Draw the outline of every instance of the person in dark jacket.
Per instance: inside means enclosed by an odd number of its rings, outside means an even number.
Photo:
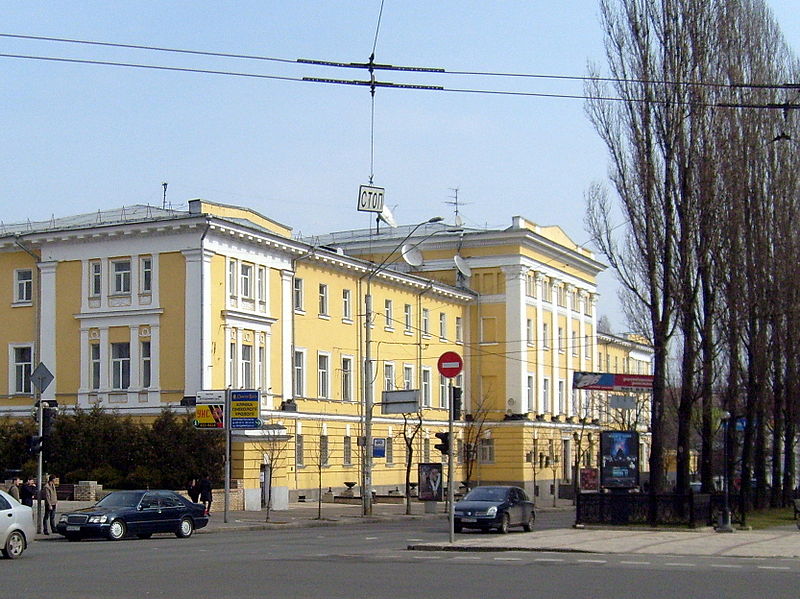
[[[212,486],[211,482],[208,477],[209,476],[205,476],[200,480],[199,487],[200,502],[205,506],[206,514],[210,514],[210,512],[212,501]]]
[[[20,489],[21,481],[19,477],[13,477],[10,485],[7,491],[16,501],[20,502]]]
[[[33,507],[33,502],[37,495],[37,487],[34,481],[33,477],[28,477],[25,482],[20,488],[20,502],[24,505],[31,507]]]
[[[199,502],[200,490],[197,480],[193,478],[189,483],[187,490],[187,494],[192,502],[197,503]]]

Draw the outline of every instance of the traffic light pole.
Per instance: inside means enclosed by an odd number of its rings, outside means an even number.
[[[447,478],[448,484],[448,495],[447,499],[448,511],[449,533],[449,541],[452,545],[454,541],[454,477],[453,452],[454,440],[453,435],[454,421],[453,378],[449,378],[448,389],[449,404],[448,417],[448,436],[449,440],[448,455],[448,474]]]
[[[41,392],[37,391],[36,396],[37,400],[38,426],[38,434],[40,442],[40,448],[38,453],[37,466],[37,500],[36,523],[36,530],[37,534],[42,534],[42,528],[43,517],[42,508],[43,474],[43,442],[44,420],[44,409],[43,402],[41,398]]]

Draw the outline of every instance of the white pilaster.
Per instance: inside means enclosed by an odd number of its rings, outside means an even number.
[[[280,362],[282,366],[281,394],[284,399],[288,399],[292,397],[292,370],[294,338],[293,337],[293,326],[294,316],[292,290],[293,290],[293,279],[294,273],[291,271],[281,270],[281,291],[282,299],[281,303],[282,339],[282,344]]]
[[[505,340],[507,353],[518,358],[513,360],[506,360],[506,380],[505,399],[514,401],[514,405],[510,407],[514,413],[522,413],[526,411],[527,357],[525,283],[528,268],[520,265],[515,265],[502,268],[505,275],[506,322]]]
[[[58,382],[57,376],[56,345],[56,276],[57,262],[38,262],[40,293],[40,326],[38,354],[40,360],[50,371],[56,377],[42,394],[42,399],[55,399]]]

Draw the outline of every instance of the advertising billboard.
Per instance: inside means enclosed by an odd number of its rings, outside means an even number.
[[[605,431],[600,433],[601,441],[601,453],[600,457],[601,473],[601,486],[607,488],[630,488],[637,487],[639,483],[639,440],[638,433],[634,431]]]
[[[443,501],[443,488],[442,463],[420,463],[418,466],[418,499],[421,501]]]

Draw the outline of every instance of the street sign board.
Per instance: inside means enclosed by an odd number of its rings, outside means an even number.
[[[40,362],[31,374],[30,379],[35,388],[42,394],[54,379],[54,376],[44,364]]]
[[[386,452],[386,438],[373,438],[373,457],[381,458],[385,458]]]
[[[260,419],[260,393],[256,390],[232,390],[230,393],[230,425],[231,429],[256,429],[261,428],[262,422]]]
[[[359,192],[357,210],[362,211],[381,213],[384,207],[384,198],[385,190],[384,188],[368,185],[360,185]]]
[[[452,378],[458,376],[461,372],[463,368],[463,361],[461,357],[458,353],[451,351],[447,351],[442,354],[439,359],[437,365],[439,373],[446,378]]]
[[[226,424],[225,421],[225,405],[226,399],[224,390],[210,390],[208,391],[198,391],[196,395],[194,427],[202,429],[224,429]]]
[[[636,397],[632,396],[620,395],[611,395],[610,400],[610,407],[614,409],[624,409],[631,410],[636,409],[637,404]]]
[[[420,391],[414,389],[404,390],[399,390],[383,391],[381,397],[381,410],[382,414],[395,414],[414,413],[418,411],[420,404]]]

